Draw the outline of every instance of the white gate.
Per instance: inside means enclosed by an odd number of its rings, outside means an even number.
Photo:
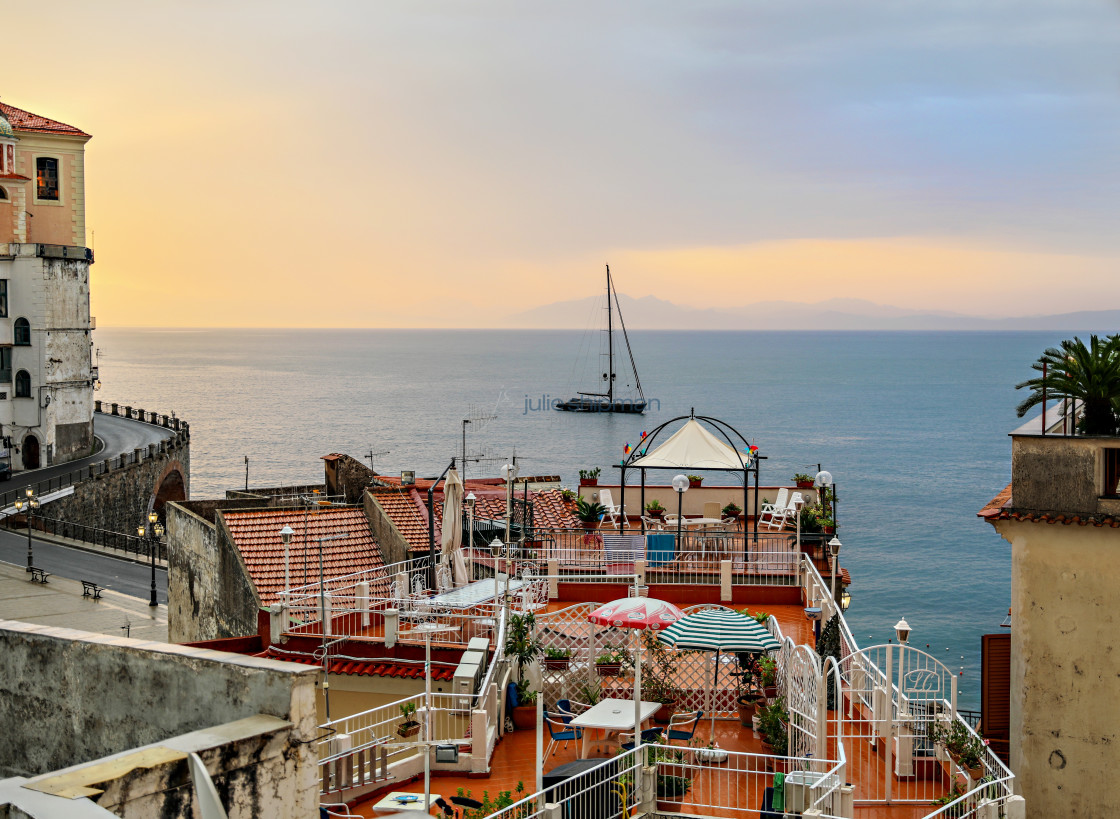
[[[842,726],[850,771],[849,779],[857,784],[855,799],[857,803],[930,802],[945,795],[951,786],[952,776],[942,764],[941,751],[931,740],[933,726],[939,723],[947,726],[956,716],[956,676],[944,664],[924,651],[904,645],[886,644],[863,649],[844,658],[842,679],[846,717]]]

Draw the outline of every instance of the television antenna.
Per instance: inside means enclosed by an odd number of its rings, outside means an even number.
[[[489,457],[481,450],[470,453],[467,450],[467,436],[468,426],[472,433],[481,433],[489,423],[497,418],[496,411],[483,410],[478,404],[468,405],[467,416],[461,420],[461,435],[462,439],[461,456],[462,479],[466,481],[466,467],[468,462],[480,463],[489,460],[497,460]]]
[[[374,458],[386,456],[391,453],[388,451],[374,452],[371,447],[365,457],[369,459],[371,471],[375,471],[374,466]]]

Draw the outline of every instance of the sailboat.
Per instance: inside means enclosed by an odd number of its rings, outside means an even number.
[[[606,369],[602,372],[598,389],[606,391],[593,392],[577,391],[576,396],[566,401],[554,403],[555,410],[578,412],[643,414],[647,406],[641,386],[608,264],[606,270],[607,323],[606,332],[607,352],[599,355],[605,359]],[[616,352],[614,319],[616,315],[626,349],[626,356],[634,376],[633,383],[637,394],[620,397],[616,387],[617,374],[615,368]]]

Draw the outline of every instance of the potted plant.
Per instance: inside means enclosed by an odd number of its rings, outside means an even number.
[[[959,764],[965,769],[972,780],[979,781],[984,775],[983,753],[985,745],[979,737],[971,736],[964,744],[960,752]]]
[[[546,647],[544,655],[544,664],[547,669],[552,670],[565,670],[569,668],[573,652],[568,648],[562,648]]]
[[[833,534],[835,531],[834,519],[829,516],[820,516],[818,520],[822,533],[827,534]]]
[[[518,662],[517,699],[519,704],[514,707],[512,717],[517,728],[532,728],[535,724],[536,718],[534,705],[537,694],[529,688],[526,673],[529,665],[544,652],[540,639],[534,634],[535,618],[532,613],[522,614],[511,614],[508,623],[508,632],[504,648],[505,657]]]
[[[786,756],[788,749],[788,729],[789,715],[784,706],[784,699],[778,698],[774,703],[766,707],[765,712],[760,718],[760,728],[764,738],[763,742],[764,746],[769,746],[770,752],[775,756],[782,757]]]
[[[703,476],[691,474],[687,475],[689,483],[689,488],[697,488],[701,486],[703,478]]]
[[[943,807],[955,801],[964,795],[964,791],[960,789],[958,783],[954,781],[952,788],[947,794],[931,802],[931,805],[937,807]],[[967,807],[963,805],[958,805],[946,812],[943,816],[953,818],[960,817]]]
[[[414,719],[417,708],[415,703],[411,702],[407,702],[399,706],[404,720],[396,729],[399,736],[406,738],[414,736],[419,733],[421,726],[419,722]]]
[[[566,502],[574,502],[577,496],[576,492],[570,489],[565,487],[560,490],[560,495],[562,499]]]
[[[600,655],[596,660],[596,671],[599,676],[606,677],[616,677],[620,675],[622,665],[624,660],[623,656],[613,651],[607,651]]]
[[[763,694],[768,700],[772,700],[777,697],[778,693],[777,680],[777,662],[773,658],[767,657],[761,657],[758,662],[760,671],[759,678],[759,682],[763,690]]]
[[[812,488],[814,484],[814,480],[813,476],[803,473],[796,473],[792,478],[797,488]]]
[[[965,724],[958,719],[951,722],[947,729],[939,726],[936,730],[938,735],[938,740],[944,745],[949,756],[955,762],[959,762],[973,736]]]
[[[740,722],[743,727],[752,727],[758,706],[763,702],[763,696],[757,685],[758,678],[761,672],[756,655],[747,653],[738,653],[737,658],[741,669],[737,678],[737,706]]]
[[[606,513],[606,509],[602,504],[595,502],[591,502],[584,498],[580,497],[576,502],[575,512],[585,529],[592,529],[598,526],[601,519]]]
[[[738,505],[732,502],[724,506],[721,511],[722,517],[729,519],[738,519],[743,510]]]
[[[665,507],[656,499],[654,499],[645,505],[645,510],[648,516],[657,519],[662,519],[665,513]]]
[[[601,468],[597,467],[590,470],[579,470],[580,482],[580,486],[597,486],[598,478],[601,473]]]
[[[673,813],[681,813],[683,801],[691,786],[692,780],[687,777],[659,774],[657,778],[656,793],[658,811]]]

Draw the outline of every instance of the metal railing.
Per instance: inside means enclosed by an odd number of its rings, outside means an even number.
[[[32,520],[34,530],[46,534],[79,541],[100,547],[119,551],[139,557],[151,558],[151,540],[137,536],[89,526],[82,524],[35,515]],[[156,555],[157,560],[167,561],[167,543],[159,540]],[[6,520],[2,523],[6,528],[10,528]]]

